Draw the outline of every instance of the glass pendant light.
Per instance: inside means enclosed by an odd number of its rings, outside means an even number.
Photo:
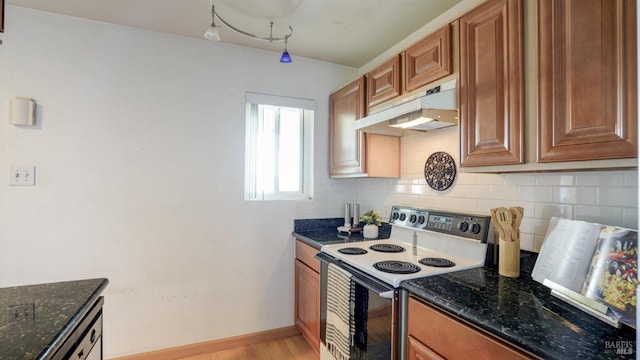
[[[220,39],[220,37],[215,25],[211,25],[204,35],[205,39],[213,41],[219,41]]]
[[[213,5],[212,6],[211,14],[212,18],[212,22],[210,26],[204,35],[205,39],[212,41],[219,41],[220,37],[215,24],[215,9]]]
[[[287,42],[288,38],[286,35],[284,40],[285,44],[285,47],[280,60],[281,63],[291,63],[292,61],[292,59],[289,54],[287,50]]]
[[[282,54],[280,61],[282,63],[291,63],[292,61],[292,59],[289,54],[288,51],[285,50]]]

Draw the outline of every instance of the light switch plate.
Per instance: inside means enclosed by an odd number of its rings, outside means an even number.
[[[10,166],[9,171],[9,186],[35,186],[35,166]]]

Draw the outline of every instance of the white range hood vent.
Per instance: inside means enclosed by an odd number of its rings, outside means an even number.
[[[369,133],[398,136],[410,135],[458,124],[457,105],[456,78],[444,84],[403,99],[356,121],[356,129]]]

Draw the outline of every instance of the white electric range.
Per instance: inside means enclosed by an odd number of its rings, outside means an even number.
[[[351,241],[321,246],[321,252],[316,256],[321,262],[321,360],[333,358],[328,353],[332,347],[329,343],[327,328],[327,307],[337,306],[330,290],[329,267],[334,266],[347,273],[356,289],[366,289],[365,301],[355,299],[355,303],[366,303],[363,319],[376,317],[377,335],[382,327],[388,329],[386,337],[367,338],[369,322],[362,320],[363,328],[356,330],[355,338],[366,339],[366,344],[358,343],[352,346],[356,359],[406,359],[406,329],[408,292],[399,286],[402,281],[468,269],[482,267],[487,259],[490,228],[490,216],[439,211],[401,206],[393,206],[390,217],[391,231],[389,239],[361,241]],[[380,327],[381,312],[386,314],[384,325]]]
[[[483,266],[487,255],[487,240],[490,221],[490,216],[454,213],[398,206],[393,206],[389,222],[392,226],[390,239],[373,240],[358,242],[348,242],[321,246],[321,252],[326,254],[396,288],[405,280],[440,274]]]

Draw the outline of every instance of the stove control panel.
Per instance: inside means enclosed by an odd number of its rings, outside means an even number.
[[[418,230],[433,231],[458,236],[483,242],[487,242],[488,234],[490,223],[490,216],[449,212],[398,206],[393,206],[390,217],[389,223],[393,225],[411,228]]]
[[[428,210],[414,208],[394,206],[392,210],[389,222],[390,224],[419,229],[423,230],[427,228],[428,224],[428,220],[429,214]]]

